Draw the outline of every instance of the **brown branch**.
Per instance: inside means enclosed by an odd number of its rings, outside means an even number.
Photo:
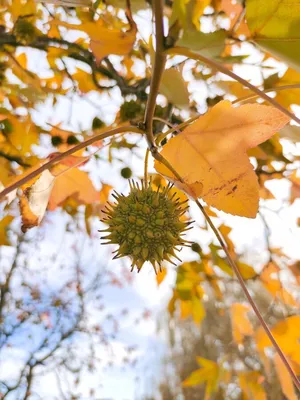
[[[73,43],[60,38],[50,38],[44,35],[36,38],[32,43],[29,43],[25,46],[45,51],[50,47],[61,48],[71,51],[64,56],[72,59],[80,61],[90,66],[92,70],[92,77],[96,86],[101,90],[107,90],[111,89],[111,86],[102,86],[98,84],[96,77],[96,73],[100,73],[107,78],[115,80],[119,86],[122,93],[122,95],[131,94],[135,94],[138,96],[143,92],[149,83],[148,79],[146,79],[147,83],[145,86],[145,78],[140,79],[133,85],[129,85],[124,78],[117,73],[117,71],[112,72],[109,68],[105,68],[103,64],[98,65],[92,52],[86,49],[77,43]],[[24,46],[24,44],[18,42],[13,34],[5,33],[0,33],[0,47],[7,45],[14,47]]]
[[[21,186],[55,164],[62,160],[68,156],[71,155],[77,151],[89,146],[98,141],[109,137],[119,133],[132,132],[141,134],[145,133],[136,127],[132,126],[123,126],[111,130],[94,136],[76,145],[70,149],[66,151],[61,153],[55,157],[27,175],[5,188],[0,194],[0,200],[5,198],[9,193]]]
[[[263,92],[265,93],[283,91],[281,90],[296,89],[300,89],[300,84],[292,84],[290,85],[284,85],[266,89],[261,92]],[[232,104],[235,104],[240,103],[245,101],[254,99],[261,96],[256,94],[252,94],[252,95],[242,97],[233,101]]]
[[[185,56],[189,58],[198,60],[216,69],[220,72],[226,75],[239,82],[244,86],[248,88],[253,92],[266,101],[278,109],[283,113],[296,122],[300,125],[300,119],[291,112],[285,108],[275,100],[253,85],[244,79],[234,73],[228,69],[220,63],[214,60],[205,57],[199,54],[197,54],[183,47],[175,47],[170,49],[165,52],[166,54],[179,55]]]
[[[144,121],[148,144],[149,148],[156,148],[156,145],[153,134],[153,118],[156,106],[156,101],[163,72],[165,67],[166,57],[164,53],[165,47],[165,41],[163,21],[163,5],[162,0],[153,0],[153,11],[155,18],[155,31],[156,35],[155,37],[156,47],[154,64],[150,86],[150,91],[148,99],[146,106]]]

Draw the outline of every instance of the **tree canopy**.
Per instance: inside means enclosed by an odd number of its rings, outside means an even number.
[[[44,370],[60,368],[79,382],[83,370],[95,371],[96,345],[107,346],[108,337],[101,327],[100,318],[93,324],[93,299],[99,299],[108,274],[110,284],[121,286],[134,278],[109,271],[92,273],[81,257],[78,242],[87,240],[105,260],[124,256],[126,270],[144,273],[154,267],[151,279],[156,280],[159,289],[172,274],[172,293],[168,304],[167,331],[177,338],[169,341],[172,352],[164,362],[176,365],[180,346],[188,356],[187,368],[179,368],[161,382],[160,395],[164,400],[182,395],[186,398],[221,399],[296,399],[300,376],[299,255],[299,217],[300,177],[299,173],[300,103],[300,6],[298,0],[150,0],[96,0],[3,0],[0,6],[0,246],[0,358],[9,359],[11,349],[19,348],[18,337],[28,329],[33,336],[34,326],[40,327],[42,340],[30,349],[15,379],[0,376],[0,399],[38,399],[33,384]],[[58,214],[65,221],[63,230],[75,240],[66,240],[66,259],[58,262],[70,272],[70,279],[61,274],[61,289],[47,290],[52,266],[44,249],[38,256],[33,240],[41,241]],[[253,227],[247,219],[260,223],[259,257],[255,256],[256,241],[241,248],[242,238],[234,237],[235,223]],[[109,255],[99,241],[99,230],[107,230],[110,242]],[[273,219],[286,217],[288,240],[280,227],[274,228]],[[90,347],[80,356],[80,339],[85,335]],[[84,398],[69,389],[64,398]],[[273,245],[274,230],[279,231],[281,243]],[[129,195],[120,193],[124,181]],[[57,255],[48,243],[53,261]],[[98,398],[92,389],[88,398]],[[116,326],[119,318],[109,316]],[[129,348],[127,362],[134,352]]]

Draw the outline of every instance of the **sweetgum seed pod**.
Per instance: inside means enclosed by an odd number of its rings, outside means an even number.
[[[108,217],[102,221],[108,225],[108,229],[104,230],[107,235],[100,239],[107,239],[109,243],[119,244],[119,247],[114,258],[115,259],[126,256],[130,257],[132,261],[132,271],[135,267],[140,271],[145,261],[151,262],[155,271],[157,264],[161,269],[161,262],[166,261],[173,263],[170,257],[174,257],[179,260],[175,253],[181,246],[186,245],[188,242],[182,238],[182,234],[190,224],[180,220],[180,215],[186,210],[180,207],[180,203],[173,200],[178,197],[170,194],[171,184],[164,188],[160,188],[154,191],[150,183],[146,185],[142,180],[141,185],[133,181],[129,181],[130,193],[126,196],[116,193],[112,194],[116,201],[114,204],[108,204],[107,211]]]

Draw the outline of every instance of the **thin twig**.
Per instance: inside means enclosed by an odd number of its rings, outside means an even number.
[[[175,55],[181,55],[190,58],[198,60],[216,69],[220,72],[226,75],[239,82],[243,85],[248,88],[266,101],[271,104],[300,125],[300,119],[291,112],[285,108],[275,100],[253,85],[244,79],[234,73],[220,63],[214,60],[205,57],[199,54],[197,54],[183,47],[175,47],[170,49],[165,52],[166,54]]]
[[[155,16],[156,47],[154,65],[152,73],[152,77],[150,85],[150,90],[146,107],[144,121],[146,132],[147,139],[149,148],[156,147],[156,145],[153,134],[153,118],[156,106],[156,100],[158,93],[161,80],[165,65],[166,60],[166,56],[164,53],[165,48],[164,43],[165,40],[163,22],[163,5],[162,0],[153,0],[153,12]]]
[[[272,92],[276,92],[289,89],[300,89],[300,84],[292,84],[290,85],[284,85],[276,87],[270,88],[263,90],[262,91],[262,92],[267,93]],[[233,101],[232,104],[238,104],[243,102],[246,101],[254,99],[261,96],[255,94],[251,94],[251,95],[240,98]]]
[[[148,185],[148,166],[149,156],[150,152],[149,149],[146,149],[145,157],[144,162],[144,182],[146,188]]]
[[[59,154],[59,155],[53,158],[35,170],[31,172],[27,175],[13,183],[4,189],[0,194],[0,200],[4,198],[8,194],[19,187],[35,177],[53,165],[79,150],[80,150],[98,141],[114,135],[120,133],[129,132],[133,132],[143,134],[143,131],[134,126],[123,126],[111,130],[94,136],[80,143],[68,150]]]

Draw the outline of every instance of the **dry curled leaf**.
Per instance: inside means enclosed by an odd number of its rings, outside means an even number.
[[[54,183],[55,177],[48,171],[50,170],[45,170],[35,182],[35,183],[25,189],[20,199],[20,207],[22,218],[22,231],[25,232],[29,229],[35,226],[39,225],[46,211],[49,199]]]
[[[248,149],[256,146],[270,138],[276,132],[288,123],[289,119],[280,111],[273,107],[256,104],[247,104],[237,108],[233,107],[229,101],[221,101],[204,115],[199,118],[182,132],[172,139],[163,147],[161,154],[173,167],[182,179],[181,183],[168,168],[160,162],[155,161],[155,167],[158,172],[165,176],[193,198],[202,197],[207,204],[228,213],[251,218],[255,218],[258,210],[259,194],[259,187],[256,175],[246,153]]]

